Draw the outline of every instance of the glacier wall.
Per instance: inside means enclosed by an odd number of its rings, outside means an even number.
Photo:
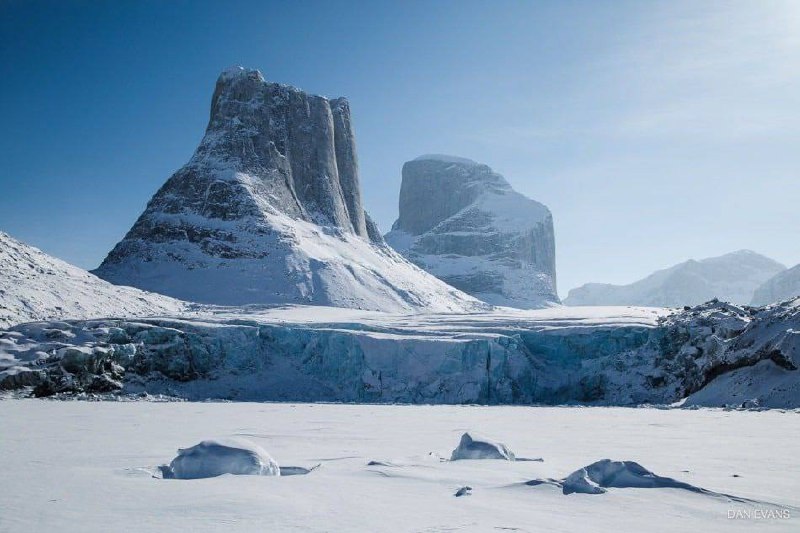
[[[424,326],[403,327],[391,322],[272,323],[242,318],[209,317],[79,321],[23,324],[0,333],[0,389],[31,387],[38,396],[84,392],[110,392],[162,394],[194,400],[211,398],[241,400],[517,404],[585,404],[608,405],[668,404],[684,399],[714,405],[754,403],[761,406],[786,407],[800,404],[797,366],[800,338],[789,325],[800,323],[797,307],[755,313],[727,304],[713,303],[661,319],[657,324],[535,323],[498,322],[466,328],[448,320]],[[721,390],[709,395],[716,381],[765,365],[782,380],[782,393],[760,383],[761,391],[747,390],[746,374],[734,394]]]

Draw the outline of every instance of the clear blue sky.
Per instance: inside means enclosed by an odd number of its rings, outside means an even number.
[[[800,260],[800,3],[772,1],[721,2],[533,1],[319,2],[57,1],[3,0],[0,9],[0,229],[81,267],[94,268],[128,229],[156,189],[191,156],[205,129],[215,79],[223,68],[236,64],[259,68],[267,78],[329,96],[348,96],[353,110],[366,206],[385,232],[396,217],[401,163],[423,153],[448,153],[483,161],[505,175],[516,189],[550,206],[555,218],[560,293],[586,281],[629,282],[675,262],[751,248],[792,266]]]

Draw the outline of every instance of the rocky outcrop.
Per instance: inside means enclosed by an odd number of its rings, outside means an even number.
[[[223,72],[216,83],[207,132],[191,160],[160,188],[124,239],[113,249],[95,273],[102,278],[198,302],[230,305],[295,302],[383,310],[410,310],[461,311],[476,307],[476,301],[425,274],[384,245],[380,233],[365,213],[362,204],[356,151],[348,101],[342,98],[329,100],[285,85],[266,82],[260,72],[236,67]]]
[[[715,298],[741,305],[750,303],[754,290],[767,279],[784,270],[785,266],[769,258],[748,250],[742,250],[725,255],[701,260],[690,260],[660,271],[629,285],[617,285],[597,283],[589,283],[569,291],[565,304],[578,306],[627,305],[665,307],[676,307],[697,305]]]
[[[419,266],[455,287],[491,304],[524,308],[537,308],[559,302],[556,292],[555,249],[552,215],[547,207],[514,191],[506,180],[487,166],[466,159],[449,156],[427,155],[408,162],[403,166],[398,218],[385,238],[389,244]]]
[[[766,281],[755,290],[751,303],[753,305],[767,305],[776,302],[793,298],[800,298],[800,264],[781,272]]]

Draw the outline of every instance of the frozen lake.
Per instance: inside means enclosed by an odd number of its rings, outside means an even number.
[[[228,403],[76,402],[10,400],[0,402],[0,455],[4,480],[0,498],[0,531],[220,531],[542,531],[798,531],[800,527],[800,413],[649,409]],[[170,462],[179,447],[188,447],[208,438],[239,436],[262,446],[282,466],[322,466],[307,475],[286,477],[229,476],[196,480],[163,480],[152,477],[158,465]],[[530,479],[561,479],[578,469],[604,458],[635,461],[651,471],[707,490],[756,501],[741,504],[722,497],[673,488],[610,488],[604,495],[564,494],[556,485],[525,486]],[[446,462],[464,431],[475,431],[505,443],[520,458],[543,458],[543,462],[486,460]],[[470,496],[454,497],[456,490],[467,485],[473,488]]]

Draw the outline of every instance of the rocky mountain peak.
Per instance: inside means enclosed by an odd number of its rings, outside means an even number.
[[[362,207],[357,154],[349,104],[345,98],[327,99],[289,86],[266,81],[259,71],[235,67],[225,70],[216,81],[206,133],[191,160],[164,183],[123,240],[119,242],[96,271],[97,275],[115,283],[130,285],[197,302],[230,305],[292,302],[383,310],[414,310],[459,311],[480,307],[480,303],[417,268],[388,247]]]
[[[555,287],[555,247],[552,217],[547,207],[516,192],[501,174],[494,172],[489,166],[461,157],[436,154],[421,156],[403,165],[398,219],[385,237],[387,242],[419,266],[450,284],[489,303],[523,308],[540,307],[558,302]]]

